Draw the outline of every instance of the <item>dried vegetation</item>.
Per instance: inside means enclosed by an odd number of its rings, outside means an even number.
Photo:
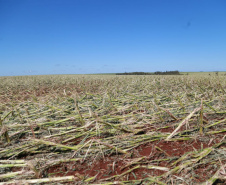
[[[130,76],[55,75],[49,76],[0,77],[0,123],[1,127],[0,156],[0,184],[93,184],[211,184],[225,183],[226,175],[226,152],[225,148],[226,142],[225,134],[226,128],[226,82],[223,75],[215,76]]]

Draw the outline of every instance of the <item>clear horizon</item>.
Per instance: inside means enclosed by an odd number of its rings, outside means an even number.
[[[182,72],[195,72],[226,71],[226,10],[226,1],[222,0],[213,1],[211,0],[174,0],[170,1],[164,0],[107,0],[31,0],[0,0],[0,76],[40,75],[51,74],[84,74],[107,73],[134,72],[138,71],[147,72],[178,70]]]

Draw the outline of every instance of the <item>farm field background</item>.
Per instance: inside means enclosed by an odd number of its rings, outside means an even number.
[[[226,140],[225,136],[226,128],[226,82],[225,72],[219,72],[217,76],[215,73],[192,74],[175,76],[171,75],[130,76],[102,75],[59,75],[0,77],[0,118],[1,130],[0,153],[0,184],[35,184],[39,183],[54,184],[177,184],[225,184],[226,152]]]

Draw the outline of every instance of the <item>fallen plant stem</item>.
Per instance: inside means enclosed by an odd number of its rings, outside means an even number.
[[[217,180],[226,180],[226,174],[225,172],[226,164],[222,166],[221,166],[219,170],[217,170],[217,171],[211,178],[206,181],[207,182],[202,183],[202,185],[210,185],[214,184]]]
[[[73,176],[66,176],[64,177],[57,177],[37,179],[23,180],[17,180],[5,182],[0,182],[0,185],[4,185],[17,184],[34,184],[45,183],[60,182],[71,182],[75,180],[75,177]]]
[[[170,157],[170,155],[166,152],[157,146],[155,146],[156,149],[162,152],[167,156]]]
[[[124,154],[127,154],[128,156],[129,153],[119,148],[113,146],[107,143],[102,142],[99,140],[93,140],[96,141],[98,143],[103,145],[107,147],[115,150],[117,154],[117,152]]]
[[[181,127],[187,123],[188,123],[189,119],[197,112],[202,108],[199,107],[195,109],[194,108],[193,112],[190,113],[178,126],[166,139],[166,141],[169,141],[175,134],[176,136],[176,134]]]

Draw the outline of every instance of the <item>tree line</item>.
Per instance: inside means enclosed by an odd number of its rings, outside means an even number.
[[[126,73],[128,72],[122,73],[116,73],[116,75],[180,75],[179,71],[177,70],[175,71],[164,71],[166,72],[157,71],[153,73],[147,72],[130,72]]]

